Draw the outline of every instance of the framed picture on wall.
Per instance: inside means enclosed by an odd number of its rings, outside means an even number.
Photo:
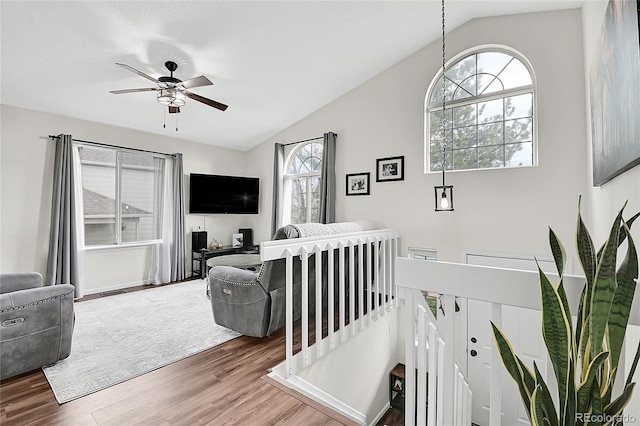
[[[399,156],[395,157],[392,157],[377,159],[376,164],[377,173],[376,174],[376,181],[379,182],[404,180],[404,156]]]
[[[370,195],[370,187],[369,183],[370,177],[370,172],[365,172],[361,173],[347,174],[346,177],[346,196],[357,195]]]
[[[639,45],[640,35],[640,10],[637,1],[619,1],[609,0],[600,37],[591,67],[589,78],[592,137],[593,173],[593,186],[600,186],[628,170],[640,164],[640,121],[637,117],[640,106],[640,82],[637,77],[640,73]]]

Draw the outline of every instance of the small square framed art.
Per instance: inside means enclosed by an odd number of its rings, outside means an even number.
[[[376,182],[395,181],[404,180],[404,156],[398,156],[396,157],[392,157],[377,159],[376,162]]]
[[[357,195],[370,195],[370,187],[369,183],[370,177],[370,172],[365,172],[361,173],[347,174],[346,177],[346,196]]]

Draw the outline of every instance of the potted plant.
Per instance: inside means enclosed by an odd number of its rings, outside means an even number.
[[[640,344],[636,352],[630,373],[620,394],[613,396],[619,361],[638,276],[638,255],[629,229],[640,213],[624,222],[623,217],[624,205],[613,223],[608,239],[597,253],[578,209],[577,240],[577,251],[586,279],[579,304],[575,331],[573,326],[572,317],[562,280],[565,264],[565,250],[553,230],[549,230],[550,246],[560,279],[556,287],[543,272],[539,269],[542,304],[542,332],[557,381],[559,406],[557,410],[548,387],[534,362],[532,371],[515,353],[511,345],[500,329],[492,323],[495,341],[505,367],[516,383],[532,425],[549,426],[612,425],[621,424],[623,410],[630,401],[635,384],[631,381],[640,356]],[[626,240],[626,255],[616,269],[618,249]]]

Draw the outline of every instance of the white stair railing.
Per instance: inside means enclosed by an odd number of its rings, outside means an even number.
[[[455,360],[454,348],[453,327],[449,328],[449,322],[439,324],[420,291],[409,290],[404,293],[406,321],[408,325],[405,335],[406,351],[406,371],[416,371],[416,375],[406,374],[405,425],[412,425],[463,426],[471,425],[472,394],[467,380]],[[443,301],[444,315],[453,318],[455,303],[454,299],[447,296]]]
[[[397,230],[385,229],[320,237],[312,237],[264,242],[261,247],[261,257],[263,261],[281,259],[286,259],[286,355],[283,378],[287,380],[348,340],[353,336],[396,307],[398,302],[394,280],[395,274],[395,261],[398,251],[399,234]],[[297,257],[301,263],[301,320],[298,328],[294,320],[293,269]],[[315,265],[315,291],[311,291],[309,283],[309,266],[311,256]],[[309,306],[315,306],[315,313],[311,313]],[[326,282],[326,289],[320,284]]]
[[[491,303],[491,320],[502,329],[502,306],[509,306],[541,311],[539,276],[537,272],[444,262],[428,261],[405,258],[396,258],[396,282],[400,294],[404,295],[406,330],[406,371],[418,370],[417,388],[414,375],[406,374],[405,425],[415,424],[442,425],[471,424],[471,415],[467,406],[470,402],[470,393],[465,393],[466,381],[454,362],[455,356],[454,350],[456,339],[454,323],[455,297]],[[489,383],[489,425],[501,425],[501,399],[502,395],[501,380],[502,368],[491,368]],[[578,303],[584,283],[584,277],[563,275],[563,283],[572,312],[577,312]],[[444,306],[444,316],[436,321],[424,304],[422,292],[439,294]],[[426,418],[415,406],[424,407],[423,388],[428,379]],[[640,309],[631,310],[629,324],[640,325]],[[491,356],[491,366],[501,366],[502,362],[497,350],[493,346]],[[425,369],[425,355],[420,352],[425,347],[429,349],[427,366]],[[633,304],[640,307],[640,292],[636,292]],[[558,277],[548,274],[554,283],[558,281]],[[418,335],[417,351],[413,350]]]

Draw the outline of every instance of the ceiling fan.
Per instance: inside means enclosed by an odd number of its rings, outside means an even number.
[[[162,104],[168,106],[169,113],[180,113],[180,107],[185,105],[187,97],[223,111],[227,109],[228,106],[219,102],[198,95],[187,90],[196,87],[211,85],[213,84],[208,78],[202,75],[183,81],[174,77],[173,74],[178,67],[176,63],[171,61],[167,61],[164,66],[170,71],[170,76],[162,76],[157,79],[148,75],[125,64],[117,63],[116,64],[145,78],[156,83],[156,87],[132,89],[114,90],[109,93],[117,94],[152,91],[157,91],[157,101]]]

